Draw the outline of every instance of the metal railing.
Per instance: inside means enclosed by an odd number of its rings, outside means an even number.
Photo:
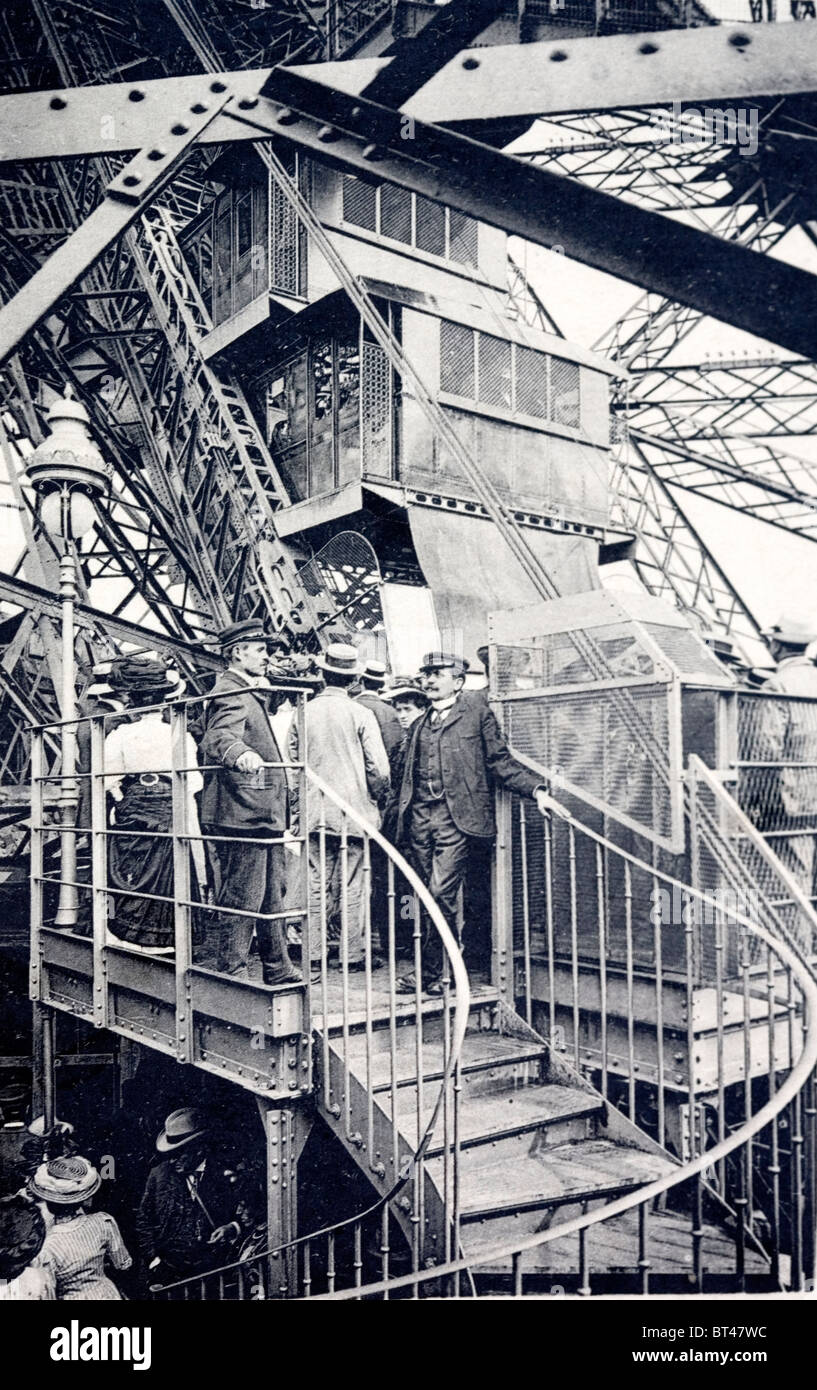
[[[576,1067],[596,1078],[604,1095],[671,1148],[677,1147],[662,1107],[666,1089],[686,1089],[689,1125],[679,1167],[628,1194],[549,1228],[481,1248],[477,1259],[458,1258],[432,1269],[321,1296],[372,1298],[418,1291],[432,1281],[435,1293],[465,1268],[478,1281],[480,1264],[494,1271],[486,1280],[489,1292],[497,1287],[496,1267],[506,1262],[508,1287],[516,1296],[555,1281],[562,1293],[569,1277],[552,1261],[545,1274],[537,1260],[553,1242],[560,1242],[559,1260],[569,1267],[568,1243],[574,1242],[575,1292],[585,1296],[603,1288],[609,1271],[602,1257],[594,1270],[592,1239],[611,1223],[617,1223],[619,1273],[622,1245],[630,1243],[630,1292],[648,1294],[656,1288],[653,1245],[660,1246],[660,1228],[668,1210],[688,1228],[687,1293],[707,1292],[707,1222],[724,1223],[734,1245],[733,1268],[719,1272],[732,1291],[742,1291],[759,1271],[768,1289],[813,1290],[815,1277],[815,1211],[814,1166],[817,1155],[817,982],[794,950],[723,896],[675,877],[588,828],[561,809],[555,814],[574,850],[584,842],[596,858],[601,903],[609,903],[612,860],[621,871],[624,963],[613,969],[608,965],[609,912],[595,903],[571,908],[569,951],[558,950],[546,905],[544,950],[523,908],[524,933],[518,958],[523,970],[520,993],[554,1050],[570,1053]],[[656,1008],[658,1114],[650,1124],[639,1107],[638,1054],[631,1027],[634,998],[654,991]],[[650,976],[634,966],[636,878],[682,903],[682,920],[655,924],[656,956]],[[587,966],[587,937],[580,942],[579,918],[597,921],[596,995],[582,995],[578,984]],[[667,928],[682,935],[684,970],[663,972],[660,939]],[[589,1005],[601,1014],[601,1046],[592,1055],[580,1026]],[[674,1034],[687,1039],[683,1058],[661,1073],[663,1046]],[[714,987],[696,993],[697,965],[702,949],[711,952]],[[531,972],[537,962],[550,981],[550,995],[530,991]],[[627,1067],[618,1065],[608,1030],[615,1019],[622,1025],[614,1050],[627,1055]],[[558,972],[566,967],[570,984],[566,1001],[559,999]],[[696,1029],[701,1006],[711,1008],[708,1028]],[[695,1050],[703,1038],[710,1045],[708,1063]],[[677,988],[683,1007],[669,1017]],[[568,850],[568,877],[574,873],[576,860]],[[542,833],[552,849],[551,830]]]
[[[496,1266],[507,1262],[507,1281],[515,1294],[542,1287],[544,1275],[536,1263],[547,1246],[559,1240],[559,1261],[572,1264],[564,1248],[573,1240],[576,1291],[588,1296],[610,1276],[602,1253],[594,1271],[592,1244],[596,1228],[618,1222],[617,1240],[630,1246],[631,1291],[646,1294],[657,1287],[652,1246],[661,1247],[662,1204],[686,1233],[688,1293],[710,1292],[707,1245],[718,1226],[734,1246],[731,1268],[720,1255],[719,1288],[744,1289],[753,1278],[768,1288],[809,1289],[815,1277],[815,1163],[817,1159],[817,1041],[814,1025],[817,990],[812,973],[788,944],[752,919],[761,888],[749,874],[741,900],[721,884],[696,812],[705,809],[729,838],[744,818],[710,771],[693,759],[689,780],[689,858],[683,879],[660,866],[655,849],[651,863],[557,807],[553,822],[530,822],[524,800],[515,801],[515,854],[521,854],[515,921],[519,1008],[576,1070],[592,1079],[606,1100],[680,1161],[676,1170],[620,1199],[538,1233],[482,1248],[477,1258],[445,1258],[431,1269],[396,1270],[388,1264],[389,1230],[383,1225],[381,1277],[365,1283],[361,1224],[353,1225],[344,1289],[337,1269],[341,1226],[319,1234],[326,1247],[316,1266],[316,1240],[302,1242],[300,1297],[344,1297],[456,1296],[455,1280],[467,1271],[473,1294],[482,1264],[494,1271],[485,1284],[497,1288]],[[209,1297],[225,1277],[238,1278],[238,1265],[210,1275]],[[652,999],[654,1026],[646,1041],[635,1022],[649,1016]],[[547,1278],[563,1287],[570,1274],[558,1271],[558,1259]],[[768,873],[775,872],[774,855],[763,846]],[[593,1012],[601,1022],[597,1033],[586,1025]],[[651,960],[643,952],[647,937],[652,943]]]
[[[229,1264],[151,1290],[155,1298],[181,1300],[310,1297],[317,1291],[361,1286],[367,1263],[376,1262],[387,1284],[395,1265],[418,1272],[425,1266],[429,1226],[438,1233],[445,1261],[460,1248],[459,1159],[460,1054],[468,1020],[470,997],[467,973],[454,935],[421,880],[391,844],[307,766],[306,779],[314,794],[311,808],[301,803],[302,827],[313,826],[299,840],[310,852],[313,873],[309,909],[317,952],[312,1011],[319,1070],[316,1097],[319,1112],[369,1176],[376,1195],[361,1212],[272,1248],[257,1249]],[[427,915],[427,929],[438,935],[443,954],[438,1006],[424,999],[423,913]],[[429,1179],[424,1158],[442,1121],[443,1182]],[[414,988],[410,995],[398,996],[397,958],[401,949],[412,957]],[[373,932],[373,907],[382,893],[385,960],[379,964]],[[333,941],[330,885],[339,868],[338,933]],[[400,941],[399,920],[410,922],[410,936]],[[363,948],[362,959],[350,959],[355,942]],[[372,870],[372,857],[379,853],[385,862]],[[407,1047],[399,1048],[399,1033],[407,1034]],[[339,962],[334,972],[331,957],[336,949]],[[352,920],[358,911],[358,934]]]
[[[43,770],[43,727],[32,733],[31,997],[87,1018],[96,1025],[133,1035],[133,1018],[122,1018],[121,989],[139,992],[146,1010],[158,980],[168,1007],[164,1031],[136,1026],[139,1040],[171,1052],[175,1060],[215,1069],[201,1036],[202,1010],[196,982],[222,976],[208,926],[214,916],[234,924],[285,925],[291,938],[300,935],[302,983],[285,985],[288,996],[303,997],[303,1008],[291,1012],[290,1032],[304,1034],[295,1064],[299,1095],[314,1091],[320,1113],[371,1181],[371,1198],[356,1215],[328,1228],[160,1290],[161,1297],[274,1297],[313,1286],[316,1250],[322,1241],[322,1276],[331,1287],[345,1277],[360,1280],[374,1244],[383,1278],[392,1266],[422,1268],[431,1231],[446,1259],[459,1249],[458,1176],[459,1060],[470,1004],[468,979],[456,939],[425,886],[388,840],[307,766],[303,691],[279,686],[276,694],[293,702],[290,730],[278,732],[288,753],[252,775],[258,779],[284,774],[288,782],[289,822],[280,835],[228,836],[212,825],[200,830],[190,784],[192,777],[233,777],[235,772],[205,760],[191,762],[188,732],[201,707],[218,703],[212,696],[77,720],[88,731],[86,760],[72,786],[62,787],[63,834],[90,841],[90,862],[80,852],[77,877],[44,870],[44,846],[56,831],[44,821],[44,788],[61,777]],[[272,912],[221,904],[211,856],[203,873],[200,849],[214,857],[223,843],[280,849],[270,871],[286,874],[286,893]],[[106,759],[106,723],[145,717],[166,719],[170,756],[133,774]],[[141,788],[165,781],[164,818],[118,824],[111,788],[124,776]],[[55,941],[90,934],[91,950],[77,968],[90,976],[83,1002],[61,995],[53,977]],[[143,925],[172,915],[172,943],[161,950],[115,934],[123,903],[144,905]],[[241,1020],[241,994],[247,997],[248,1024],[256,1000],[279,992],[257,979],[254,964],[229,986],[239,995],[211,997],[210,1008],[218,1019],[219,998],[232,1028]],[[164,862],[165,873],[149,886],[124,881],[120,845]],[[287,1080],[271,1090],[268,1077],[251,1074],[240,1056],[226,1074],[273,1100]],[[60,931],[50,924],[57,892],[77,900],[76,927]],[[444,1177],[437,1183],[425,1173],[425,1150],[441,1129]],[[432,965],[441,969],[436,997],[427,998],[430,934],[440,943]],[[400,955],[415,977],[409,993],[401,992]],[[85,783],[80,812],[76,815],[77,790]],[[313,1038],[318,1078],[312,1077]]]
[[[799,1064],[813,1047],[807,1010],[814,975],[783,929],[774,931],[775,905],[783,896],[797,899],[799,914],[817,928],[817,919],[782,865],[709,768],[693,755],[687,778],[687,852],[674,858],[653,848],[651,863],[642,858],[637,839],[599,817],[595,828],[562,811],[542,829],[532,827],[524,801],[513,806],[512,850],[525,864],[512,915],[519,1007],[558,1051],[636,1124],[687,1166],[715,1146],[723,1157],[712,1162],[705,1191],[740,1224],[739,1241],[754,1238],[766,1251],[774,1281],[788,1264],[787,1284],[799,1289],[814,1273],[815,1076]],[[700,1288],[702,1182],[692,1204],[692,1266]],[[713,853],[713,825],[743,866],[743,881],[735,887],[733,858]],[[802,1084],[782,1103],[780,1077],[796,1069]],[[759,1104],[767,1115],[763,1125],[755,1125]]]

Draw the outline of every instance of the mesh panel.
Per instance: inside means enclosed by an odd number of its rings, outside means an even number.
[[[415,243],[417,248],[439,257],[445,257],[445,206],[416,194],[416,232]]]
[[[298,293],[298,222],[297,215],[284,196],[276,180],[270,177],[270,288],[293,295]]]
[[[440,390],[473,399],[475,395],[475,371],[474,356],[475,334],[470,328],[445,320],[440,321]]]
[[[546,354],[517,345],[515,352],[516,379],[515,384],[516,398],[515,407],[517,412],[541,418],[548,418],[548,358]]]
[[[551,418],[558,423],[573,428],[580,428],[580,371],[577,364],[555,357],[551,359]]]
[[[343,183],[343,221],[364,228],[373,232],[376,230],[376,209],[377,191],[376,187],[351,175],[345,175]]]
[[[681,674],[696,675],[708,675],[721,680],[724,674],[724,668],[694,633],[684,628],[647,623],[643,625],[669,659]]]
[[[628,729],[617,691],[592,691],[505,701],[506,731],[513,747],[545,767],[558,769],[560,777],[595,802],[628,817],[648,834],[669,837],[673,827],[673,809],[669,783],[651,763],[647,753]],[[639,722],[664,749],[670,746],[668,688],[663,684],[634,688],[628,692],[628,708],[634,708]]]
[[[817,701],[798,700],[764,694],[738,696],[738,754],[739,768],[736,800],[808,899],[817,904],[816,868],[817,864]],[[790,903],[788,909],[798,939],[805,939],[805,925],[797,921],[803,915]]]
[[[509,341],[486,334],[480,333],[478,341],[479,361],[479,378],[478,399],[485,404],[496,405],[510,409],[512,404],[511,361],[511,345]]]
[[[362,465],[364,473],[382,476],[391,476],[390,368],[386,354],[377,344],[364,342],[362,356]]]
[[[814,783],[806,777],[806,769],[781,769],[777,789],[766,783],[767,800],[745,808],[760,816],[761,824],[754,825],[776,857],[770,860],[760,842],[740,823],[731,797],[721,787],[697,784],[696,798],[699,810],[710,824],[714,823],[725,846],[717,884],[748,905],[742,909],[751,917],[777,935],[787,936],[809,954],[814,950],[816,924],[813,913],[794,895],[797,888],[807,902],[812,899],[814,855],[814,835],[800,834],[809,821],[790,815],[790,806],[799,803],[800,794],[814,802]],[[763,821],[765,811],[771,824],[777,814],[791,830],[788,834],[776,836]],[[804,779],[801,785],[792,780],[787,794],[785,780],[786,770]],[[756,959],[759,943],[755,940],[751,945],[751,957]],[[738,801],[752,789],[739,786]],[[769,717],[769,729],[773,730],[775,716],[773,712]],[[788,795],[793,792],[795,801],[787,802]]]
[[[389,184],[383,184],[380,191],[380,232],[384,236],[410,245],[412,238],[412,196],[409,190]]]
[[[581,653],[572,635],[566,632],[549,635],[524,646],[500,646],[497,650],[497,675],[499,692],[504,694],[527,688],[550,687],[597,682],[599,676]],[[650,678],[654,673],[654,663],[650,654],[638,639],[628,619],[621,624],[607,624],[593,630],[593,639],[604,660],[606,678]]]
[[[362,631],[382,627],[383,615],[380,594],[381,575],[377,557],[369,541],[357,532],[345,531],[334,536],[298,573],[310,591],[327,604],[330,612],[337,611],[338,617],[333,620],[333,628]]]
[[[217,325],[227,319],[232,313],[232,220],[229,194],[224,204],[220,204],[214,225],[214,243],[213,322]]]
[[[469,264],[476,267],[478,263],[478,223],[473,219],[453,209],[449,209],[449,259],[462,264]]]

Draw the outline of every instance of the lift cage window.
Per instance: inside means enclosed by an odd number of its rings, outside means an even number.
[[[377,187],[362,180],[346,175],[343,182],[343,221],[373,232],[377,231]]]
[[[380,192],[380,231],[384,236],[405,244],[412,244],[412,195],[409,190],[392,184],[382,185]]]
[[[475,336],[472,330],[462,325],[442,319],[440,327],[441,338],[440,345],[440,390],[474,400],[476,389],[475,356]]]
[[[418,249],[439,257],[446,257],[446,210],[444,206],[419,195],[415,195],[416,236],[415,243]]]
[[[478,222],[454,209],[448,209],[449,229],[449,243],[448,256],[450,260],[475,267],[478,263]]]
[[[443,319],[440,323],[440,391],[474,401],[577,429],[581,427],[580,367],[576,364]],[[475,374],[470,367],[476,359],[477,369]]]
[[[478,223],[474,219],[423,196],[390,184],[373,185],[352,175],[344,175],[342,197],[344,222],[406,245],[411,245],[428,255],[466,265],[477,267],[479,246]]]
[[[511,343],[507,340],[485,334],[478,334],[478,400],[485,404],[501,406],[509,411],[513,407],[512,390]]]

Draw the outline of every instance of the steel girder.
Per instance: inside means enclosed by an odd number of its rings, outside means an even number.
[[[422,52],[423,35],[410,41],[405,51],[415,58],[377,58],[294,65],[288,70],[334,91],[353,96],[365,95],[422,122],[445,125],[538,117],[573,112],[597,112],[682,103],[723,103],[814,92],[817,86],[817,26],[772,25],[664,31],[654,33],[460,49],[440,68],[439,45]],[[15,160],[138,150],[150,140],[153,131],[196,96],[196,78],[187,76],[129,82],[121,81],[84,90],[74,88],[0,96],[1,158]],[[272,68],[224,70],[212,74],[233,92],[237,101],[252,101],[272,76]],[[204,143],[254,138],[251,130],[232,130],[224,117],[198,136]],[[496,8],[495,0],[467,0],[477,16]]]
[[[268,91],[251,112],[241,112],[235,103],[225,107],[261,135],[280,135],[347,168],[393,181],[544,246],[560,245],[574,259],[624,278],[806,356],[815,355],[817,336],[817,276],[608,196],[448,131],[414,122],[411,140],[405,140],[401,115],[359,98],[347,98],[291,71],[277,70],[268,82]],[[37,320],[13,304],[0,311],[0,354],[12,352],[25,326]],[[65,247],[65,257],[87,256],[78,266],[80,276],[88,260],[81,229]],[[32,307],[43,317],[51,306],[43,294]],[[222,83],[216,78],[209,86],[220,96]]]

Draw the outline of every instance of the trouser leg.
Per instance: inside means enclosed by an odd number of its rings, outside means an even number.
[[[444,802],[421,804],[413,809],[410,830],[410,843],[413,859],[430,893],[442,912],[452,932],[456,937],[457,909],[460,890],[465,880],[471,847],[471,840],[456,827]],[[428,922],[424,934],[422,961],[424,983],[430,983],[442,974],[443,950],[441,939],[433,924]]]
[[[219,910],[212,927],[217,949],[216,969],[232,974],[247,963],[252,935],[257,926],[253,916],[231,913],[230,909],[239,909],[248,915],[280,909],[283,868],[279,853],[281,846],[230,837],[217,841],[221,881],[217,902]],[[262,920],[258,922],[259,949],[262,963],[290,965],[280,922],[268,923]]]
[[[259,953],[262,967],[292,967],[288,951],[284,919],[280,916],[275,916],[270,919],[260,915],[256,924]],[[264,896],[259,910],[261,914],[279,914],[283,911],[283,903],[286,878],[286,852],[282,844],[266,845],[267,859]]]
[[[350,837],[346,843],[345,863],[342,849],[338,850],[337,870],[339,877],[338,887],[341,921],[341,952],[343,949],[343,938],[345,933],[347,959],[350,964],[362,961],[365,953],[364,924],[364,840]],[[345,906],[343,892],[344,876],[346,884]]]

